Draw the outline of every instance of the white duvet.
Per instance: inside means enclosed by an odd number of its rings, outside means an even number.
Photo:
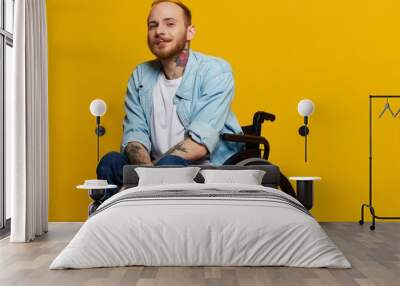
[[[95,214],[86,221],[72,240],[50,265],[50,269],[106,267],[136,265],[157,266],[279,266],[351,268],[350,264],[313,217],[290,204],[274,199],[279,197],[293,203],[300,204],[296,200],[276,189],[261,186],[232,184],[192,184],[148,186],[140,186],[128,189],[115,195],[103,203]],[[229,196],[225,197],[192,196],[128,199],[140,192],[163,192],[172,190],[189,191],[198,193],[233,191],[262,191],[273,198],[267,200],[262,198]]]

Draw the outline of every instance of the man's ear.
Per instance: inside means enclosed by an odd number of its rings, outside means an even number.
[[[190,41],[194,38],[196,31],[194,26],[193,25],[189,25],[191,26],[188,26],[187,31],[187,40]]]

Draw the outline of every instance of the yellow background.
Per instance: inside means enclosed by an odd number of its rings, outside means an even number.
[[[359,219],[360,204],[368,200],[368,94],[400,94],[400,1],[379,0],[329,1],[311,0],[253,1],[203,0],[184,2],[191,8],[197,33],[191,47],[195,50],[224,58],[230,62],[235,73],[236,93],[232,107],[242,125],[250,124],[254,111],[263,110],[277,115],[277,121],[264,123],[263,132],[272,145],[270,160],[280,166],[286,176],[309,175],[323,177],[315,186],[315,206],[312,212],[319,221],[354,221]],[[136,64],[153,58],[146,45],[146,19],[151,1],[135,0],[106,1],[68,0],[47,0],[49,62],[50,175],[49,221],[82,221],[86,219],[89,200],[86,191],[74,188],[86,179],[95,178],[96,154],[95,118],[89,113],[89,103],[97,97],[107,101],[108,109],[102,121],[107,133],[101,139],[101,154],[119,149],[122,132],[123,104],[127,81]],[[400,160],[399,151],[400,117],[376,119],[385,101],[379,100],[374,103],[374,121],[376,125],[375,164],[375,205],[379,215],[399,215],[400,191],[398,177]],[[306,97],[314,101],[316,109],[310,119],[309,162],[305,164],[303,156],[304,139],[296,133],[303,120],[297,113],[297,102]],[[396,112],[400,106],[400,99],[390,101]]]

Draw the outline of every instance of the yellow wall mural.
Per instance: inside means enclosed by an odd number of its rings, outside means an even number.
[[[323,179],[315,183],[315,201],[312,213],[320,221],[358,221],[360,204],[368,199],[368,94],[400,94],[400,31],[398,21],[400,2],[387,0],[323,1],[314,0],[256,1],[183,1],[191,8],[197,33],[190,47],[194,50],[223,58],[230,62],[234,71],[236,90],[232,108],[242,125],[250,124],[254,112],[261,110],[273,113],[277,116],[276,122],[264,124],[263,135],[267,137],[271,146],[270,160],[278,165],[287,176],[319,176]],[[121,142],[124,98],[128,78],[136,65],[153,57],[146,45],[146,21],[151,0],[90,1],[84,0],[47,0],[49,67],[50,172],[49,221],[84,221],[87,217],[87,207],[90,201],[86,191],[74,189],[86,179],[95,178],[97,161],[95,127],[95,118],[89,113],[89,103],[97,97],[107,101],[108,111],[102,121],[107,133],[101,139],[101,155],[113,150],[118,151]],[[385,103],[377,101],[374,105],[375,139],[374,198],[379,215],[395,215],[400,198],[398,174],[399,164],[400,118],[377,117]],[[305,97],[314,101],[316,109],[309,122],[310,132],[308,146],[309,162],[304,162],[304,139],[296,133],[303,121],[297,112],[297,103]],[[394,110],[400,109],[400,100],[391,100]]]

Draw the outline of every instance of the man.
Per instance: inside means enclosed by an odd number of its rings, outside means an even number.
[[[122,186],[122,169],[125,164],[152,165],[185,165],[210,163],[214,165],[222,165],[229,157],[243,149],[243,143],[220,141],[220,134],[227,133],[243,134],[234,114],[230,110],[234,87],[232,72],[228,63],[221,59],[200,54],[189,49],[189,45],[195,34],[195,28],[191,22],[191,11],[179,1],[159,0],[153,3],[148,19],[148,46],[157,59],[138,65],[130,78],[125,99],[125,116],[123,126],[124,131],[122,141],[121,152],[110,152],[103,157],[98,166],[97,171],[98,179],[107,179],[109,183]]]

